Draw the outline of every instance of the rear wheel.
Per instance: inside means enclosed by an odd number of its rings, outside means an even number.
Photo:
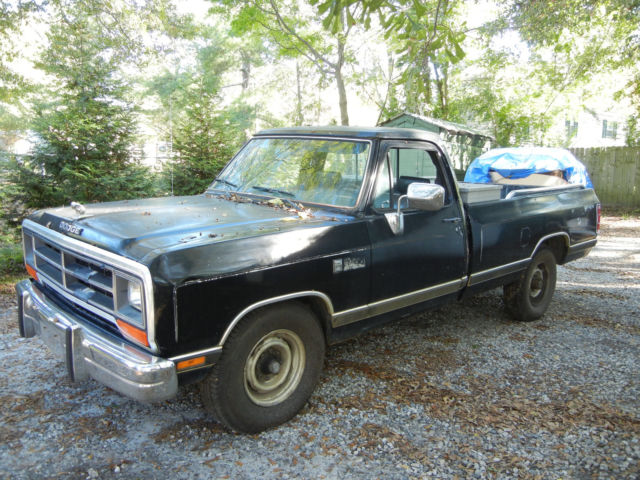
[[[222,356],[209,374],[201,384],[201,396],[206,409],[223,424],[234,430],[245,433],[255,433],[285,422],[294,416],[304,405],[313,391],[320,375],[325,351],[325,344],[323,332],[316,318],[308,308],[298,303],[290,303],[265,308],[248,314],[235,328],[225,343]]]
[[[546,311],[554,294],[556,282],[556,258],[550,250],[544,249],[536,254],[525,271],[517,281],[504,286],[503,293],[504,302],[508,311],[517,321],[532,321],[540,318]]]

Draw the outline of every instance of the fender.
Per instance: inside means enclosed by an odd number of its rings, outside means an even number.
[[[327,310],[328,316],[333,317],[334,311],[333,305],[329,297],[324,293],[317,291],[303,291],[279,296],[263,300],[255,303],[245,308],[237,315],[236,315],[223,334],[219,343],[219,347],[222,347],[237,324],[250,312],[265,306],[290,300],[307,297],[316,297],[323,301]]]

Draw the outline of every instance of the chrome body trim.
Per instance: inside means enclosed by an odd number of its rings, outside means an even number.
[[[248,313],[256,309],[272,304],[299,298],[308,297],[315,297],[319,298],[324,302],[330,317],[333,317],[333,305],[329,297],[324,293],[317,291],[302,291],[266,299],[258,302],[257,302],[245,308],[237,315],[236,315],[223,334],[217,347],[222,348],[222,347],[235,327],[242,319]]]
[[[179,362],[202,356],[215,355],[222,353],[222,346],[218,344],[218,346],[211,348],[192,352],[168,358],[169,360],[177,364]]]
[[[43,284],[55,291],[62,296],[66,298],[73,298],[73,303],[76,304],[89,311],[108,320],[116,326],[116,320],[114,316],[76,297],[71,297],[68,292],[62,289],[48,278],[46,274],[42,274],[42,272],[38,272],[38,276]]]
[[[517,272],[524,269],[533,258],[543,243],[552,238],[559,237],[563,237],[567,245],[569,245],[570,239],[569,235],[565,232],[556,232],[542,237],[537,243],[531,254],[528,258],[510,263],[494,267],[475,273],[470,276],[468,286],[471,286],[498,278],[501,276]],[[577,245],[581,245],[587,241],[573,246],[568,246],[569,250]],[[595,244],[596,240],[589,240]]]
[[[177,392],[178,384],[175,366],[172,361],[155,356],[116,337],[108,334],[78,320],[51,302],[39,289],[37,285],[29,280],[23,280],[16,285],[19,303],[19,316],[20,330],[24,337],[30,337],[38,335],[41,339],[57,357],[65,359],[69,375],[73,381],[80,381],[90,377],[131,398],[147,402],[162,401],[173,397]]]
[[[597,243],[597,238],[594,238],[589,240],[577,243],[570,246],[569,247],[569,251],[572,252],[576,250],[578,250],[590,248],[594,247]]]
[[[471,275],[469,279],[468,286],[472,286],[495,279],[501,276],[516,272],[523,269],[530,262],[531,258],[521,260],[484,270]]]
[[[43,226],[26,218],[22,225],[24,229],[37,235],[75,254],[99,261],[123,273],[132,275],[142,281],[144,302],[144,321],[151,352],[155,353],[159,351],[155,338],[154,303],[153,296],[153,285],[151,275],[148,268],[144,265],[135,261],[67,236]],[[75,296],[66,291],[56,290],[74,303],[81,304],[86,309],[86,302],[83,302]],[[104,310],[97,308],[98,312],[91,310],[111,322],[115,323],[112,315]],[[23,250],[26,244],[23,240]]]
[[[532,259],[535,255],[542,244],[548,240],[552,238],[559,237],[564,237],[565,245],[570,249],[570,237],[568,233],[564,232],[555,232],[557,233],[549,234],[544,236],[538,241],[529,258]]]
[[[404,294],[394,297],[377,301],[372,303],[335,313],[332,317],[332,326],[335,328],[340,327],[371,317],[426,301],[434,299],[441,296],[454,293],[462,289],[467,281],[467,276],[462,278],[434,286]]]
[[[543,187],[529,188],[517,190],[513,190],[506,195],[505,200],[507,200],[522,195],[534,193],[540,193],[553,192],[563,190],[581,189],[586,188],[581,184],[571,184],[567,185],[547,187]]]

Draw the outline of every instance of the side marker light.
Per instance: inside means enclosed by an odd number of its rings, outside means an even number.
[[[205,363],[205,356],[201,356],[192,359],[181,361],[177,363],[176,368],[177,370],[181,370],[192,367],[202,365]]]

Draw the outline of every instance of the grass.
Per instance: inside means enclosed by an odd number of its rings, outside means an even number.
[[[13,245],[7,245],[0,247],[0,294],[11,294],[15,293],[14,286],[16,282],[26,277],[26,274],[23,262],[22,248],[20,244],[15,244]]]
[[[602,210],[603,216],[609,216],[620,217],[626,220],[640,217],[640,207],[610,207],[605,206]]]
[[[23,261],[23,253],[18,230],[7,228],[3,224],[0,233],[0,294],[14,294],[14,284],[18,281],[26,277],[26,273]]]

